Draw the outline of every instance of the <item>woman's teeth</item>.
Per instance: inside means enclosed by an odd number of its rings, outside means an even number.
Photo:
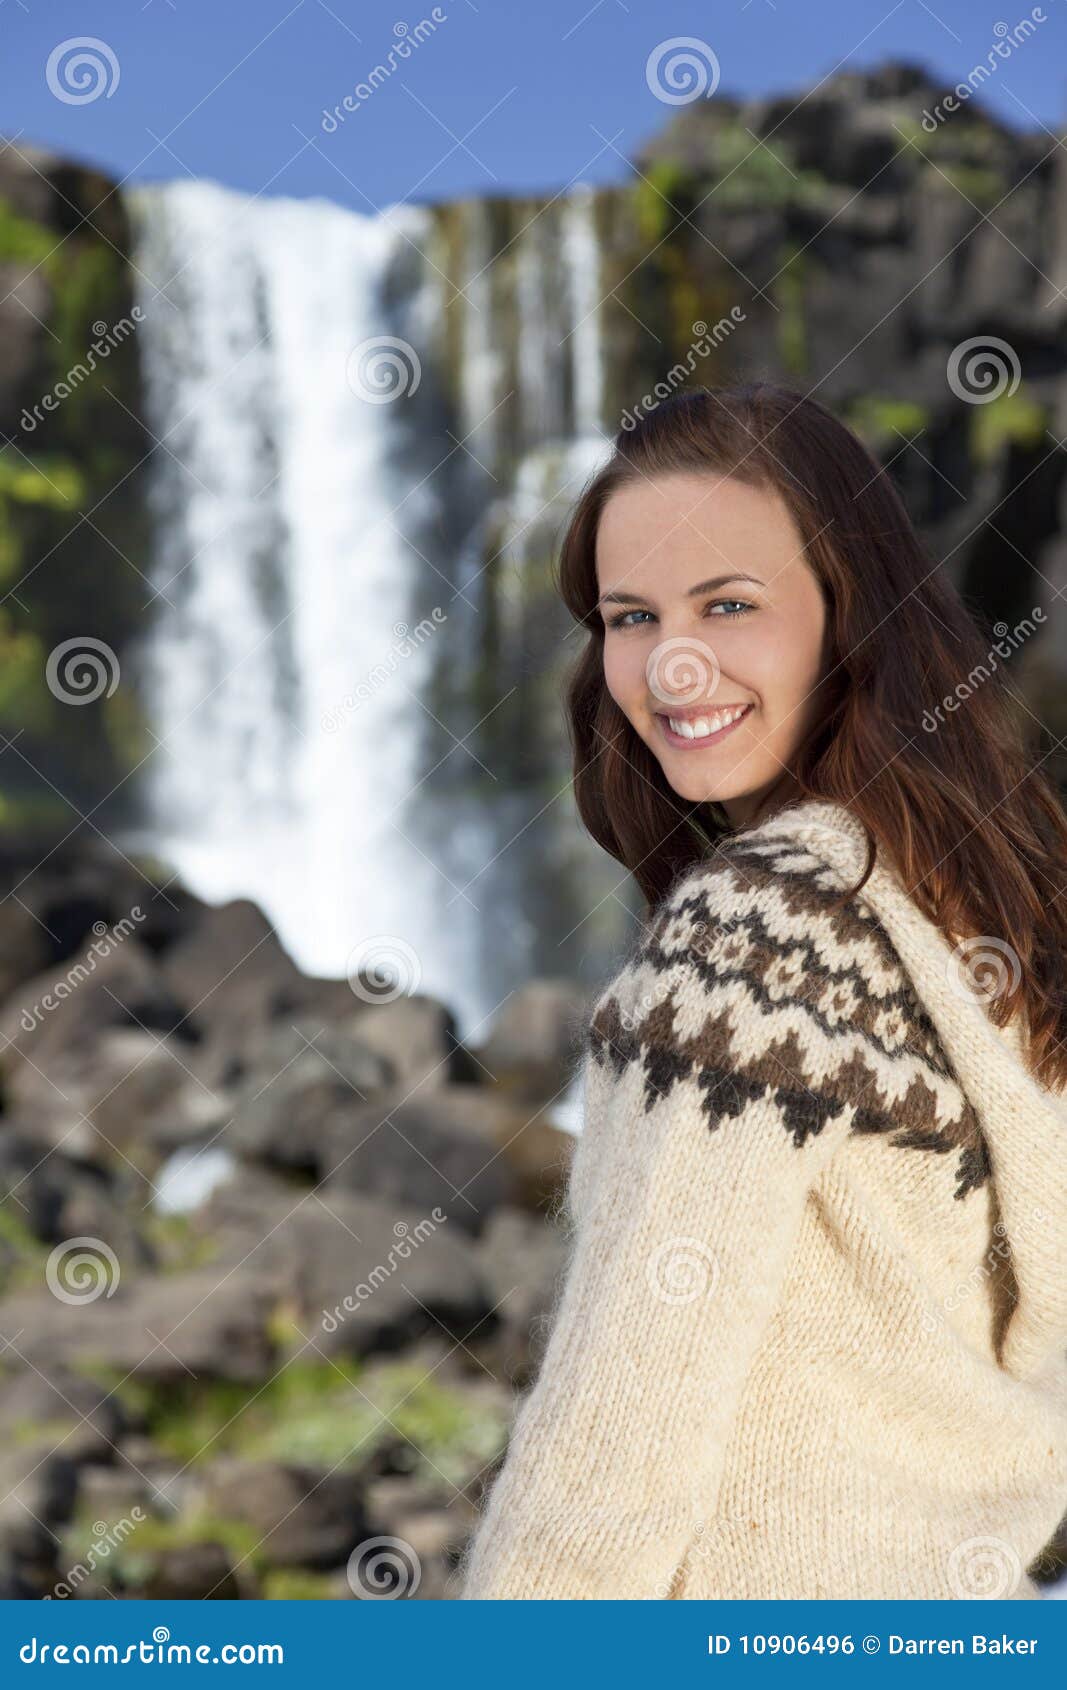
[[[719,712],[707,718],[702,717],[691,720],[676,719],[668,717],[670,727],[679,736],[691,739],[707,737],[718,731],[744,714],[748,706],[731,711]]]

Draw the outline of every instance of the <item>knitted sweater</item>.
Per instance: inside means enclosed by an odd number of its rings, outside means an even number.
[[[833,910],[834,896],[858,879],[866,859],[864,830],[845,807],[809,800],[728,837],[711,857],[683,875],[593,1012],[584,1060],[585,1118],[565,1193],[570,1242],[537,1381],[518,1407],[508,1449],[457,1573],[463,1598],[1036,1598],[1028,1571],[1067,1512],[1067,1100],[1040,1087],[1023,1067],[1018,1028],[998,1029],[950,946],[880,857],[861,894]]]

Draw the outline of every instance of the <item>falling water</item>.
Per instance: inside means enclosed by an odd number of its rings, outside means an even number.
[[[153,580],[161,600],[143,667],[143,692],[157,746],[147,764],[145,836],[193,890],[213,902],[246,895],[261,903],[293,956],[307,972],[340,977],[351,970],[354,947],[364,944],[405,983],[438,996],[467,1024],[491,1008],[480,1000],[463,903],[445,910],[448,887],[413,835],[409,812],[417,787],[418,699],[431,643],[447,623],[448,597],[413,606],[414,566],[395,514],[412,489],[392,468],[397,406],[376,401],[355,349],[386,332],[381,300],[382,280],[401,243],[420,241],[425,213],[406,209],[370,219],[318,201],[249,200],[214,185],[189,182],[131,195],[137,229],[149,425],[159,443],[152,457],[157,540]]]

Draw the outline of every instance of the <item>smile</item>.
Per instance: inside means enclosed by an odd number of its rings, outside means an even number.
[[[746,705],[733,710],[714,711],[705,716],[685,717],[673,717],[657,713],[657,720],[666,742],[673,747],[681,749],[694,749],[707,748],[719,743],[751,712],[753,705]]]

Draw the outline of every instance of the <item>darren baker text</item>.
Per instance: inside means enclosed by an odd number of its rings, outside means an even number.
[[[947,1638],[907,1638],[891,1633],[887,1640],[889,1654],[930,1654],[1015,1655],[1034,1655],[1037,1651],[1037,1640],[1033,1638],[1014,1638],[1003,1635],[972,1634],[968,1651],[966,1639],[957,1637]]]

